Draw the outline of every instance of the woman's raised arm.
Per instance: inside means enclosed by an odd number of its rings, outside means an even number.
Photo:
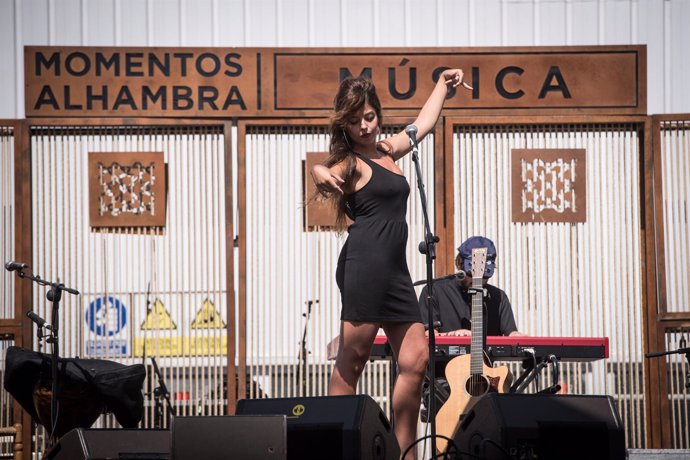
[[[443,72],[439,78],[431,94],[423,106],[413,124],[417,127],[417,140],[421,141],[433,128],[441,113],[446,96],[449,89],[457,87],[461,85],[469,90],[473,89],[470,85],[463,81],[464,72],[460,69],[448,69]],[[393,158],[397,160],[407,154],[411,149],[408,136],[404,130],[399,133],[385,140],[393,147]]]

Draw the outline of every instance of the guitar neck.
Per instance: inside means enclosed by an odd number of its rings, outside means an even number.
[[[471,303],[472,307],[471,314],[472,318],[471,331],[471,349],[470,372],[473,375],[481,375],[483,372],[483,336],[484,332],[483,323],[483,286],[482,277],[473,277],[472,282],[472,287],[474,290]]]

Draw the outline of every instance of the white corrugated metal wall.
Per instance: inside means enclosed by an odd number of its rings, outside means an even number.
[[[0,118],[23,118],[23,45],[142,46],[324,47],[431,46],[537,46],[646,44],[648,48],[648,113],[673,113],[690,112],[690,96],[684,76],[690,73],[690,54],[686,51],[690,38],[690,4],[685,0],[98,0],[1,0],[0,8]]]

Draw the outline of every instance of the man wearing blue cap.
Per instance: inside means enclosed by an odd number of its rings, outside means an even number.
[[[509,299],[504,291],[487,283],[489,279],[494,273],[497,253],[494,243],[488,238],[481,236],[472,236],[462,243],[458,250],[455,262],[459,274],[434,281],[433,288],[433,299],[435,303],[434,319],[441,322],[441,326],[437,329],[436,336],[471,336],[471,295],[468,291],[472,284],[472,250],[478,248],[487,248],[487,254],[483,282],[486,294],[483,300],[484,337],[500,335],[526,335],[518,331]],[[447,361],[436,362],[435,374],[437,378],[436,391],[437,410],[443,405],[450,395],[450,388],[445,378],[445,366]],[[423,389],[423,406],[421,412],[421,420],[427,423],[429,391],[428,377],[426,377]],[[428,325],[427,288],[423,287],[419,301],[423,322]]]
[[[471,336],[471,295],[467,292],[472,283],[472,250],[478,248],[487,248],[487,255],[483,281],[486,291],[486,295],[483,300],[484,308],[484,336],[493,335],[525,335],[518,331],[509,299],[504,291],[488,283],[489,278],[494,274],[497,253],[494,243],[488,238],[481,236],[472,236],[458,247],[458,254],[455,261],[457,269],[462,271],[467,275],[463,277],[454,277],[435,281],[433,287],[433,297],[436,304],[434,316],[436,320],[441,322],[441,326],[437,330],[437,335],[446,336]],[[423,288],[419,300],[423,321],[428,325],[427,288]]]

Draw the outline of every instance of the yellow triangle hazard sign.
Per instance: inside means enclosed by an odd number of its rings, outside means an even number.
[[[141,326],[141,330],[175,330],[177,327],[164,305],[158,298],[154,302],[152,307]]]
[[[216,309],[212,301],[206,299],[203,303],[199,311],[197,312],[196,317],[192,323],[191,328],[194,329],[224,329],[226,326],[222,319],[220,314]]]

